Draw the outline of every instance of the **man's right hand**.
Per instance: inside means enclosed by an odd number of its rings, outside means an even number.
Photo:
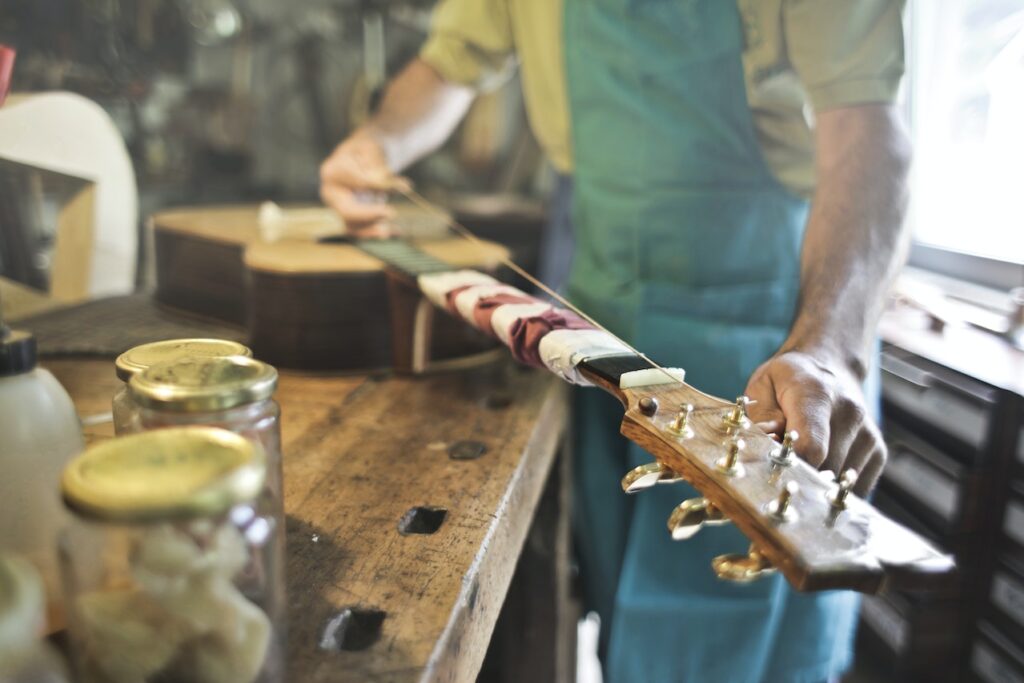
[[[395,187],[396,178],[388,164],[384,148],[371,133],[360,130],[342,142],[320,166],[320,196],[324,203],[337,211],[344,221],[348,231],[358,237],[389,237],[392,233],[391,220],[396,212],[387,203],[387,192]]]

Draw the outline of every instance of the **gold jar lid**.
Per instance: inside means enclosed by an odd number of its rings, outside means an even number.
[[[155,365],[132,377],[129,383],[129,392],[136,403],[147,408],[180,412],[190,412],[222,410],[269,398],[276,388],[278,377],[276,369],[263,362],[240,356],[231,357],[186,359]]]
[[[216,427],[181,427],[155,430],[109,440],[90,447],[64,467],[61,483],[62,494],[68,506],[88,516],[105,520],[138,522],[218,515],[240,503],[252,500],[262,489],[266,475],[265,457],[261,448],[240,435]]]
[[[136,346],[121,354],[115,361],[116,373],[120,380],[127,382],[135,375],[156,364],[191,358],[238,356],[252,357],[252,350],[240,343],[226,340],[201,338],[187,338],[160,341]]]

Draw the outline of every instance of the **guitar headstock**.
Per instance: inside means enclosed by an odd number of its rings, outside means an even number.
[[[851,492],[857,474],[851,470],[836,477],[818,471],[797,456],[798,444],[794,433],[781,444],[749,421],[743,396],[734,403],[701,393],[680,381],[625,388],[610,385],[609,376],[591,372],[591,379],[619,396],[626,407],[621,433],[654,455],[656,461],[631,471],[623,479],[623,489],[633,494],[656,484],[687,480],[703,497],[681,502],[668,516],[669,533],[678,540],[689,538],[705,526],[732,522],[752,541],[749,552],[709,559],[720,578],[743,582],[777,570],[798,590],[850,589],[873,594],[885,586],[921,589],[947,581],[955,568],[953,561],[914,532],[885,517],[871,505]]]

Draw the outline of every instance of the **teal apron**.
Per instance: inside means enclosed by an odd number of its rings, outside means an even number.
[[[792,323],[799,284],[799,256],[808,203],[781,188],[763,161],[745,95],[740,17],[733,0],[564,0],[566,60],[574,152],[573,222],[577,240],[567,292],[577,304],[659,362],[685,367],[689,383],[725,398],[741,394],[752,371],[780,347]],[[696,493],[686,485],[659,487],[629,498],[620,493],[619,479],[629,469],[652,458],[617,435],[622,409],[599,391],[577,393],[576,523],[578,548],[587,602],[602,615],[602,654],[606,683],[690,681],[700,683],[821,682],[848,666],[857,602],[854,593],[794,594],[779,576],[743,586],[718,581],[709,565],[717,554],[745,551],[749,543],[731,526],[704,530],[687,542],[671,542],[665,524],[674,505]]]

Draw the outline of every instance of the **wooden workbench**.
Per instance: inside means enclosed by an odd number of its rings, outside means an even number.
[[[473,681],[479,673],[528,533],[532,534],[529,547],[547,548],[554,563],[522,557],[517,602],[531,601],[536,628],[515,624],[499,627],[499,632],[519,633],[511,639],[528,651],[515,654],[516,661],[487,666],[491,680],[565,680],[572,660],[556,635],[574,632],[576,622],[558,606],[566,602],[567,529],[564,488],[552,483],[544,497],[549,512],[529,531],[565,431],[566,395],[563,386],[549,375],[504,367],[420,378],[320,377],[282,374],[277,397],[282,406],[289,615],[288,680],[309,683],[321,681]],[[118,384],[110,360],[52,359],[43,362],[69,389],[92,440],[110,437],[111,425],[89,417],[110,411],[109,400]],[[410,527],[426,531],[444,515],[435,533],[400,533],[400,520],[423,508]],[[510,651],[508,636],[497,639],[490,658]],[[523,618],[521,603],[505,610]]]

